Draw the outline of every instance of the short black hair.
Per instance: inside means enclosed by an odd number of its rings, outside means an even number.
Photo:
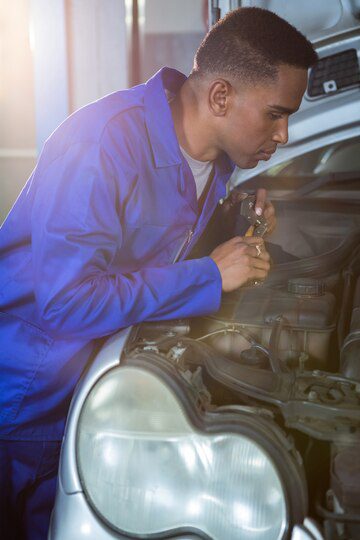
[[[244,7],[231,11],[214,25],[205,37],[197,50],[191,75],[198,76],[209,74],[214,74],[233,77],[247,83],[254,83],[264,80],[275,80],[279,65],[284,64],[300,68],[308,69],[316,63],[318,56],[312,45],[302,33],[289,23],[271,11],[255,7]]]

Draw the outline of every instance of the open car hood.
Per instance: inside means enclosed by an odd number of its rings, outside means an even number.
[[[243,0],[239,1],[227,0],[221,0],[218,2],[221,12],[221,16],[225,16],[226,12],[239,7],[260,7],[274,12],[288,21],[295,26],[303,33],[314,43],[321,42],[335,37],[359,27],[360,23],[360,0],[315,0],[302,0],[301,3],[295,1],[283,0]]]

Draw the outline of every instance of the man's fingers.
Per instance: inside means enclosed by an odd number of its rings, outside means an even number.
[[[253,268],[252,273],[251,271],[250,279],[254,279],[256,278],[258,279],[265,280],[268,274],[268,272],[269,271],[256,268]]]
[[[260,245],[258,246],[262,249],[264,249],[264,241],[262,237],[251,236],[248,237],[243,237],[241,241],[246,244],[249,245]],[[239,237],[237,238],[242,238],[240,237]]]
[[[270,259],[270,257],[268,253],[265,249],[263,245],[255,244],[256,245],[247,246],[245,250],[243,251],[248,255],[249,255],[255,259],[261,259],[264,261],[266,261]]]
[[[255,211],[258,216],[262,215],[264,211],[266,199],[267,197],[267,193],[266,189],[262,188],[259,188],[256,193],[256,196]]]
[[[270,267],[270,257],[268,253],[266,252],[262,252],[259,256],[256,251],[253,247],[249,247],[246,253],[249,262],[249,266],[262,269],[269,271]]]
[[[253,268],[264,270],[264,271],[269,272],[270,268],[270,264],[268,260],[263,259],[259,258],[255,258],[254,260],[253,258],[252,264]]]
[[[210,255],[218,266],[222,279],[222,288],[224,292],[229,292],[249,282],[249,280],[264,280],[268,274],[270,268],[269,255],[266,250],[263,239],[254,237],[243,237],[237,236],[217,247]]]
[[[229,244],[229,245],[238,244],[253,245],[257,244],[262,247],[264,245],[264,241],[263,238],[259,237],[253,237],[255,236],[249,237],[235,236],[222,245]]]
[[[239,246],[233,253],[233,263],[246,266],[250,268],[254,268],[252,267],[263,269],[269,271],[270,267],[270,257],[268,253],[264,251],[258,254],[258,250],[253,247],[246,246],[245,250],[243,246]]]
[[[250,264],[248,265],[247,274],[248,279],[256,278],[260,278],[265,279],[267,276],[270,268],[269,263],[261,260],[252,260]],[[235,266],[235,268],[238,267],[238,272],[243,271],[244,267],[244,260],[240,260]]]
[[[270,256],[268,252],[267,252],[265,248],[263,249],[262,250],[260,246],[260,248],[261,254],[256,257],[262,259],[266,261],[270,261]]]
[[[260,259],[264,261],[269,261],[270,257],[265,247],[264,242],[262,238],[252,237],[246,237],[245,239],[241,237],[236,237],[229,241],[229,243],[232,242],[232,247],[233,253],[237,251],[237,256],[240,257],[243,255],[247,255],[253,259]]]
[[[264,216],[267,220],[275,215],[275,209],[273,205],[270,201],[267,201],[265,205],[264,214]]]

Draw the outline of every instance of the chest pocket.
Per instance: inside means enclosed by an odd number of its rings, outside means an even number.
[[[20,410],[23,399],[29,390],[42,362],[48,353],[53,340],[38,328],[17,317],[1,311],[0,313],[0,422],[12,422],[16,417]]]

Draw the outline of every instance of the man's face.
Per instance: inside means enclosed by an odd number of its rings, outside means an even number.
[[[286,65],[280,65],[278,71],[278,76],[275,81],[267,83],[260,83],[254,86],[241,87],[235,90],[222,124],[221,137],[219,145],[239,167],[245,169],[255,167],[259,161],[268,160],[276,149],[278,144],[286,144],[288,137],[288,121],[289,115],[296,111],[299,107],[307,85],[307,70]]]

